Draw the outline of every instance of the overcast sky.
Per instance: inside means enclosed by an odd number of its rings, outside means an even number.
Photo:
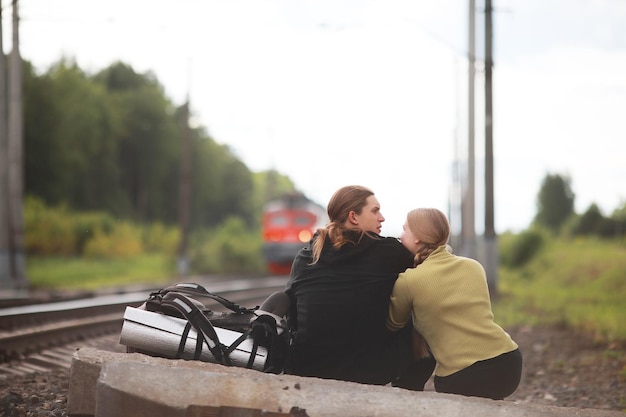
[[[141,73],[153,71],[175,104],[181,104],[189,92],[193,114],[217,142],[226,144],[254,171],[274,168],[293,179],[298,188],[323,205],[338,187],[354,183],[371,187],[379,197],[386,220],[382,234],[398,234],[407,211],[418,206],[434,206],[448,212],[455,183],[455,160],[466,157],[468,65],[467,61],[468,1],[380,0],[113,0],[107,2],[78,0],[21,0],[21,54],[42,73],[63,56],[75,59],[82,69],[94,74],[119,59]],[[497,232],[526,229],[536,212],[536,197],[543,178],[550,173],[570,176],[579,214],[596,202],[607,216],[626,201],[626,3],[622,0],[493,0],[494,42],[493,96],[494,100],[495,218]],[[484,3],[477,1],[476,158],[476,227],[481,234],[483,225],[484,86],[482,69]],[[5,52],[11,49],[10,1],[3,0]]]

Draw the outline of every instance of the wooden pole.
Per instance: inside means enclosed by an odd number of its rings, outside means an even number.
[[[7,103],[6,90],[6,61],[3,46],[2,6],[0,4],[0,111],[0,290],[5,289],[10,289],[13,287],[11,274],[10,261],[9,226],[9,217],[8,166],[7,159],[8,137],[6,107]]]
[[[485,201],[484,260],[484,266],[486,270],[489,288],[492,294],[497,294],[498,251],[497,242],[497,238],[495,230],[494,211],[494,168],[493,143],[492,72],[493,67],[492,46],[492,9],[491,0],[486,0],[485,9]]]
[[[188,245],[191,204],[191,132],[189,124],[189,106],[190,108],[189,97],[183,107],[182,122],[181,155],[181,160],[179,206],[179,225],[181,234],[178,255],[178,272],[181,277],[187,276],[189,272]]]
[[[469,39],[468,52],[468,138],[467,161],[467,173],[466,182],[462,183],[464,190],[462,194],[461,243],[461,254],[474,259],[477,257],[476,248],[475,221],[475,0],[470,0],[469,5],[469,31],[468,35]]]
[[[23,123],[22,80],[22,63],[19,48],[19,15],[18,0],[13,0],[13,12],[12,25],[13,45],[9,60],[9,75],[8,130],[8,167],[9,213],[10,222],[9,231],[9,244],[11,249],[10,260],[10,267],[14,285],[16,289],[26,289],[28,283],[26,278],[24,248],[23,203],[23,189],[24,185],[23,174],[24,165],[23,160]]]

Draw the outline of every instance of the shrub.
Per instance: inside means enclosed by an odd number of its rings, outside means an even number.
[[[141,232],[139,228],[127,222],[121,222],[117,224],[109,234],[99,228],[95,231],[93,238],[88,241],[85,247],[84,255],[89,258],[111,259],[116,258],[129,258],[140,255],[144,252],[141,237]]]
[[[504,242],[506,243],[500,246],[501,256],[501,261],[503,265],[513,268],[521,267],[529,262],[537,254],[544,244],[544,233],[538,229],[529,229],[517,235],[513,235],[509,236],[509,240]]]
[[[170,255],[175,253],[180,234],[177,228],[169,228],[160,223],[142,227],[126,222],[116,221],[110,214],[103,212],[72,212],[63,205],[52,207],[48,206],[39,198],[27,197],[24,204],[25,222],[25,251],[31,255],[54,256],[83,256],[106,259],[116,258],[126,258],[147,252]]]
[[[145,227],[144,229],[142,238],[144,250],[150,253],[162,253],[170,255],[174,255],[176,253],[180,239],[181,234],[179,229],[171,227],[167,227],[161,223],[156,223]]]
[[[264,268],[261,258],[261,244],[260,233],[249,230],[240,218],[234,217],[228,219],[222,226],[210,232],[199,232],[194,235],[190,253],[190,259],[191,269],[197,273],[256,273],[263,272]]]
[[[25,229],[24,244],[24,250],[28,253],[32,254],[68,256],[76,253],[77,241],[73,228],[71,217],[67,209],[63,206],[55,208],[48,208],[42,200],[34,197],[26,197],[24,204],[24,225]]]
[[[500,325],[544,323],[553,323],[566,325],[592,334],[599,340],[626,340],[626,281],[623,274],[626,269],[626,250],[623,245],[597,238],[578,238],[574,239],[556,238],[549,240],[545,240],[541,251],[536,254],[530,262],[519,268],[501,268],[500,273],[500,294],[505,295],[494,304],[494,312]]]

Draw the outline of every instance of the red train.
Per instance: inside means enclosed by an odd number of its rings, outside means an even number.
[[[267,203],[264,209],[262,223],[263,253],[269,272],[283,275],[289,273],[293,260],[298,252],[311,238],[317,228],[325,225],[328,220],[325,208],[314,202],[301,193],[285,194],[279,198]]]

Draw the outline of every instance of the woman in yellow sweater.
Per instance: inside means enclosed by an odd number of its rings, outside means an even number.
[[[415,256],[415,267],[402,272],[395,283],[391,297],[387,325],[390,330],[400,330],[413,318],[413,326],[424,338],[437,363],[434,380],[436,392],[441,392],[497,399],[502,399],[512,394],[517,388],[521,379],[522,356],[518,346],[504,330],[494,322],[484,267],[475,260],[454,255],[448,245],[450,230],[448,219],[441,211],[431,208],[419,208],[408,212],[400,240]]]

